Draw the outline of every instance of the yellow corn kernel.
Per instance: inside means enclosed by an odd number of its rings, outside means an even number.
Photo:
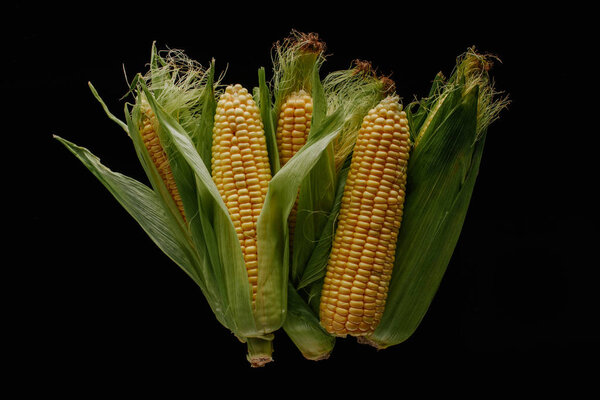
[[[343,195],[338,224],[322,290],[320,309],[321,323],[330,334],[340,335],[366,336],[374,331],[382,317],[395,257],[396,241],[402,218],[406,179],[406,170],[409,154],[409,135],[406,115],[396,97],[387,97],[367,114],[359,131]]]
[[[280,108],[280,112],[276,130],[276,137],[281,167],[285,165],[302,147],[306,143],[310,129],[313,107],[312,97],[305,90],[301,90],[290,94]],[[297,200],[293,206],[288,219],[289,227],[289,232],[290,254],[293,241],[297,212]]]
[[[233,221],[242,250],[254,301],[256,297],[258,273],[256,238],[256,224],[266,196],[271,174],[263,126],[259,109],[248,90],[237,84],[228,86],[218,101],[214,120],[211,168],[214,181]]]
[[[183,203],[176,185],[167,156],[160,142],[158,135],[158,121],[152,109],[146,99],[142,98],[141,107],[142,116],[139,129],[142,137],[143,142],[148,152],[153,163],[157,169],[160,176],[176,205],[184,220],[185,218]]]

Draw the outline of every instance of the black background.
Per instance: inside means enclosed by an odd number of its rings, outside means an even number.
[[[599,338],[595,303],[597,262],[583,255],[597,244],[595,194],[586,192],[595,159],[591,141],[598,129],[586,121],[597,112],[580,94],[595,92],[593,48],[584,44],[593,29],[586,23],[587,10],[568,6],[570,11],[489,5],[458,3],[422,7],[379,4],[348,5],[296,4],[285,10],[283,4],[243,6],[228,2],[192,5],[175,3],[158,5],[109,6],[9,6],[8,19],[18,22],[5,34],[2,85],[5,95],[5,137],[16,141],[7,151],[12,157],[4,166],[9,178],[3,191],[11,234],[6,251],[17,257],[4,265],[7,316],[5,330],[14,333],[6,345],[15,358],[11,369],[23,379],[22,390],[37,388],[113,393],[118,382],[130,393],[176,380],[172,388],[189,387],[200,393],[212,388],[263,396],[279,394],[274,385],[281,382],[300,395],[311,395],[322,381],[334,389],[334,381],[344,376],[351,390],[366,390],[375,384],[402,390],[417,386],[427,394],[438,386],[446,390],[456,386],[463,393],[482,381],[496,392],[516,382],[532,382],[536,372],[544,372],[536,387],[556,388],[567,382],[566,373],[575,371],[578,388],[589,379]],[[321,34],[330,55],[323,72],[348,67],[354,58],[370,60],[382,74],[391,74],[405,103],[426,94],[436,72],[450,73],[457,56],[473,45],[502,59],[492,70],[497,89],[510,94],[511,104],[489,130],[480,173],[460,241],[439,290],[422,324],[407,342],[380,352],[347,339],[338,341],[330,359],[316,363],[303,358],[284,334],[275,336],[274,362],[261,369],[251,369],[245,359],[245,347],[215,320],[198,287],[161,252],[96,179],[51,135],[56,134],[91,150],[110,168],[146,182],[127,134],[107,118],[86,85],[91,80],[113,113],[122,118],[128,79],[145,69],[153,40],[161,48],[178,48],[205,65],[214,57],[220,70],[228,69],[224,82],[256,86],[258,67],[269,67],[271,44],[285,37],[292,29]],[[452,384],[439,379],[452,376]]]

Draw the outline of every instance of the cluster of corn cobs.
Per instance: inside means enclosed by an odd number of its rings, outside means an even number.
[[[267,81],[265,68],[259,69],[257,87],[221,83],[214,61],[206,68],[179,51],[158,52],[154,46],[148,73],[137,75],[130,86],[134,101],[126,106],[124,122],[109,112],[94,88],[89,85],[109,116],[128,133],[151,186],[107,169],[88,150],[56,137],[86,165],[146,231],[156,244],[198,284],[217,319],[248,347],[247,357],[252,366],[260,366],[272,360],[274,334],[287,334],[305,358],[317,360],[329,357],[337,337],[356,336],[361,341],[382,349],[402,342],[414,332],[429,306],[450,259],[461,230],[480,163],[487,128],[507,101],[497,98],[488,76],[490,59],[470,49],[457,59],[457,66],[448,80],[439,73],[427,97],[403,107],[390,79],[377,75],[367,61],[354,62],[348,69],[322,74],[326,48],[316,34],[294,33],[274,46],[271,79]]]

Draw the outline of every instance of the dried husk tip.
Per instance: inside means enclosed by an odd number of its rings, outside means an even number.
[[[479,89],[477,116],[477,133],[476,138],[480,139],[491,123],[498,119],[500,113],[510,102],[507,95],[495,90],[495,85],[489,74],[495,61],[501,62],[497,56],[490,54],[480,54],[475,47],[471,47],[463,54],[457,58],[456,66],[450,78],[446,82],[441,71],[438,76],[442,83],[436,90],[432,99],[427,99],[432,106],[426,119],[415,138],[415,146],[418,146],[430,123],[448,96],[456,90],[460,90],[463,96],[476,87]]]

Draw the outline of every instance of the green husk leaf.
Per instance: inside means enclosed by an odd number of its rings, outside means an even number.
[[[444,224],[448,221],[453,204],[460,193],[469,170],[476,132],[477,97],[479,91],[475,89],[449,113],[439,126],[435,135],[428,136],[414,150],[408,165],[409,175],[403,222],[398,238],[395,267],[392,276],[388,300],[382,321],[373,338],[378,338],[377,333],[391,331],[385,329],[388,323],[394,322],[394,336],[409,331],[406,327],[416,327],[438,286],[454,247],[442,253],[444,246],[448,246],[448,238],[439,235],[444,231]]]
[[[158,132],[161,143],[168,157],[171,169],[184,206],[184,210],[187,217],[187,230],[192,239],[194,246],[205,254],[208,262],[202,264],[203,274],[207,283],[204,295],[211,300],[211,306],[219,321],[240,337],[243,337],[236,327],[236,323],[230,312],[224,311],[229,308],[227,293],[223,277],[221,256],[218,251],[219,243],[212,222],[212,204],[208,203],[202,204],[197,188],[202,186],[195,173],[173,143],[172,136],[165,127],[176,122],[172,121],[165,121],[166,114],[158,104],[156,100],[145,85],[140,84],[145,91],[143,95],[155,114],[158,121]],[[142,137],[133,123],[130,129],[134,134],[137,141]],[[173,209],[171,195],[167,192],[164,196]],[[181,224],[182,220],[178,210],[172,210]],[[140,142],[140,150],[148,157],[147,150]],[[161,179],[157,177],[160,186],[164,186]],[[152,169],[155,166],[151,163]]]
[[[472,48],[457,59],[457,66],[448,82],[435,81],[429,96],[421,105],[427,113],[426,117],[413,118],[411,130],[418,131],[408,168],[408,177],[403,221],[398,238],[395,263],[386,306],[381,322],[368,341],[377,347],[385,348],[402,342],[412,335],[424,317],[437,290],[451,258],[465,220],[480,164],[488,125],[498,117],[499,112],[508,105],[508,97],[498,98],[488,74],[491,63],[488,56],[479,54]]]
[[[483,142],[477,140],[477,108],[479,89],[475,87],[454,103],[446,101],[430,124],[431,133],[423,137],[419,145],[414,148],[408,167],[409,171],[403,220],[398,239],[395,264],[384,314],[381,322],[370,339],[377,347],[383,348],[400,343],[412,335],[425,315],[441,281],[458,240],[479,166]],[[452,108],[446,113],[444,107]]]
[[[317,361],[328,358],[334,347],[336,338],[328,334],[320,324],[319,319],[302,298],[296,291],[294,287],[290,284],[288,291],[288,310],[287,317],[283,326],[284,330],[306,359]]]
[[[334,203],[336,180],[336,174],[333,149],[333,143],[330,143],[302,183],[299,191],[295,231],[292,256],[291,278],[295,284],[303,272],[307,262],[311,256],[326,223]],[[327,114],[327,100],[319,76],[319,71],[315,66],[312,83],[313,117],[311,124],[313,131],[317,129]],[[309,131],[309,137],[313,133]]]
[[[267,326],[273,331],[281,327],[285,319],[287,300],[287,288],[289,269],[288,217],[296,197],[299,185],[317,162],[323,152],[339,132],[342,119],[340,113],[334,113],[321,124],[298,153],[287,162],[271,180],[263,208],[257,224],[258,265],[258,281],[259,291],[256,297],[256,309],[258,325],[262,327]]]
[[[414,148],[408,168],[407,194],[404,211],[404,218],[398,239],[395,264],[386,307],[381,323],[369,340],[376,347],[385,348],[402,342],[412,335],[422,320],[441,282],[461,232],[479,169],[488,125],[497,118],[499,113],[508,103],[507,97],[498,98],[487,73],[490,65],[488,58],[477,53],[472,48],[458,59],[456,69],[448,82],[435,82],[429,97],[422,104],[428,115],[412,119],[418,131]]]
[[[215,80],[214,76],[215,72],[215,61],[214,58],[211,62],[210,67],[208,71],[206,83],[202,97],[202,108],[197,129],[197,133],[192,135],[196,147],[199,155],[204,162],[207,169],[211,170],[212,142],[212,138],[214,122],[214,116],[217,105],[215,93]]]
[[[444,76],[439,72],[435,77],[427,97],[417,102],[409,104],[406,109],[409,125],[414,131],[411,130],[410,134],[413,141],[415,140],[416,133],[418,133],[431,110],[432,104],[439,96],[439,91],[443,89],[444,81]],[[414,112],[411,110],[414,108],[418,109]]]
[[[78,146],[67,140],[55,135],[54,137],[82,162],[85,167],[102,183],[123,207],[138,223],[154,243],[177,265],[204,290],[206,290],[206,283],[201,270],[196,266],[202,262],[202,257],[197,257],[197,251],[183,232],[179,229],[179,225],[165,209],[162,200],[158,194],[147,186],[134,179],[119,173],[112,171],[101,163],[99,158],[92,154],[88,149]]]
[[[275,114],[273,111],[271,103],[271,95],[266,82],[265,70],[262,66],[258,71],[259,81],[258,95],[259,99],[258,103],[263,123],[265,136],[270,163],[272,177],[280,170],[280,165],[274,123]]]
[[[312,130],[317,129],[320,124],[324,121],[328,113],[328,103],[326,93],[320,78],[320,73],[319,64],[315,64],[312,72],[311,89],[311,95],[313,103],[313,110],[311,124]]]
[[[150,157],[148,152],[142,141],[138,126],[134,121],[140,121],[139,103],[134,105],[131,112],[125,112],[131,138],[139,158],[156,193],[162,201],[163,207],[173,221],[188,239],[198,255],[199,260],[195,265],[201,272],[205,283],[201,288],[217,319],[226,327],[232,329],[233,324],[230,318],[222,312],[224,308],[221,295],[217,292],[219,281],[213,274],[214,252],[214,243],[207,245],[208,240],[199,236],[197,225],[192,224],[188,227],[181,216],[173,200]],[[186,195],[186,202],[188,206],[188,214],[196,215],[189,210],[189,201]]]
[[[349,164],[340,171],[332,209],[328,216],[327,221],[323,228],[317,244],[314,249],[297,285],[297,289],[304,288],[322,280],[325,276],[327,263],[333,242],[337,219],[339,212],[345,184],[349,169]]]
[[[195,176],[185,160],[173,145],[170,135],[163,129],[162,116],[167,112],[162,110],[163,105],[191,130],[199,126],[198,112],[201,108],[199,94],[205,92],[203,88],[205,74],[202,68],[179,52],[169,53],[167,59],[161,58],[153,45],[152,53],[151,68],[145,77],[136,75],[137,100],[130,114],[126,112],[130,135],[140,159],[154,188],[162,197],[166,206],[171,212],[181,227],[191,239],[195,247],[207,258],[200,266],[206,281],[206,288],[203,292],[220,323],[233,330],[234,324],[229,315],[224,314],[222,283],[213,271],[218,270],[219,260],[216,254],[216,241],[214,233],[206,229],[209,225],[197,199]],[[161,145],[168,157],[171,170],[184,206],[187,224],[183,219],[171,196],[151,159],[138,128],[141,120],[141,105],[144,101],[148,104],[144,106],[152,109],[158,121],[157,130]],[[157,111],[159,101],[161,105],[161,112]]]
[[[110,119],[119,125],[125,132],[129,134],[128,129],[128,127],[126,123],[122,121],[113,114],[110,111],[105,103],[102,99],[97,91],[90,81],[89,83],[88,81],[88,85],[94,96],[101,105],[105,112],[109,118]]]

